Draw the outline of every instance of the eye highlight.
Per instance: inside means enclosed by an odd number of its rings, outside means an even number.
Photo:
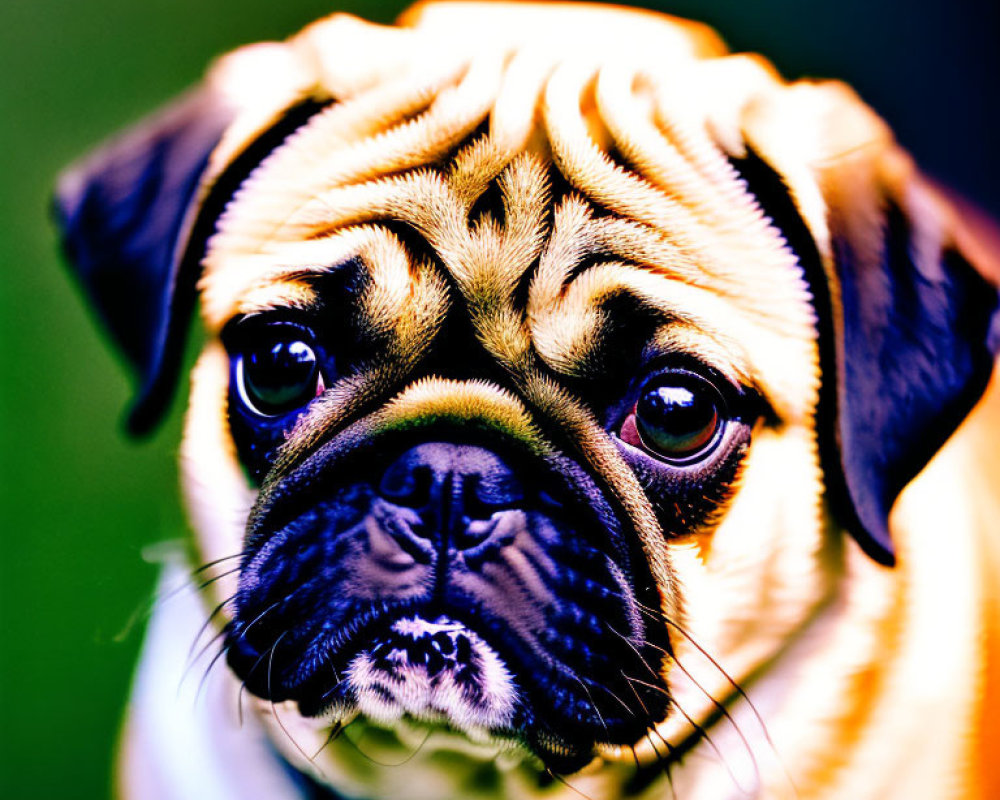
[[[288,413],[305,405],[324,390],[324,384],[316,351],[311,343],[291,332],[287,332],[279,338],[260,342],[236,355],[235,372],[236,387],[239,398],[248,409],[258,416],[273,417]]]
[[[699,375],[685,370],[670,370],[650,377],[640,389],[633,411],[623,422],[620,435],[622,440],[670,463],[682,465],[702,460],[713,451],[721,440],[727,418],[725,401],[721,393],[710,381]]]

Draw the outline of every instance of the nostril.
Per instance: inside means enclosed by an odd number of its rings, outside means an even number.
[[[418,465],[414,466],[403,462],[396,462],[384,473],[379,485],[378,492],[383,498],[399,505],[417,509],[425,508],[430,503],[433,480],[431,468],[426,465]]]
[[[501,475],[493,475],[486,478],[476,475],[466,477],[463,483],[461,500],[464,514],[469,520],[487,520],[498,511],[519,507],[525,498],[520,482],[508,473]]]
[[[463,482],[461,489],[460,506],[463,516],[468,520],[487,520],[496,509],[489,504],[483,502],[480,497],[477,488],[480,482],[476,476],[468,476]]]

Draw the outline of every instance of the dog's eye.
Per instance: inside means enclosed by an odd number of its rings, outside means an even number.
[[[720,441],[725,419],[725,404],[722,396],[713,384],[699,375],[684,370],[674,370],[654,376],[641,387],[633,412],[623,422],[620,436],[623,440],[671,463],[684,464],[699,460],[712,451]]]
[[[247,349],[236,358],[236,381],[240,399],[252,411],[261,416],[277,416],[294,410],[306,404],[324,390],[316,352],[310,344],[300,339],[291,338],[276,341],[254,348]]]

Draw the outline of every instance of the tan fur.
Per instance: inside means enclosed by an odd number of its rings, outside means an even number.
[[[874,565],[834,523],[824,505],[814,419],[819,381],[814,313],[794,256],[726,160],[751,146],[780,169],[829,269],[831,225],[864,226],[870,218],[864,186],[888,185],[911,214],[936,214],[940,241],[953,236],[947,206],[917,175],[882,123],[839,83],[787,84],[760,58],[728,55],[707,28],[657,15],[600,7],[443,4],[412,8],[399,28],[382,28],[339,14],[312,25],[287,43],[239,53],[218,65],[212,79],[233,97],[252,73],[268,84],[262,100],[248,101],[216,152],[206,186],[283,105],[303,97],[335,100],[262,163],[229,205],[207,255],[201,284],[204,320],[212,339],[196,370],[183,450],[185,482],[202,560],[238,553],[254,493],[240,473],[225,425],[227,356],[214,338],[233,315],[317,302],[309,278],[356,257],[372,278],[359,310],[383,355],[329,387],[289,436],[275,473],[287,472],[328,432],[359,415],[372,430],[438,415],[485,422],[545,453],[557,431],[567,436],[628,511],[660,586],[665,614],[684,625],[669,676],[676,708],[634,752],[611,747],[567,784],[539,789],[537,764],[522,754],[435,734],[406,767],[376,769],[342,740],[323,748],[328,724],[299,718],[292,705],[256,704],[260,720],[290,762],[346,793],[392,798],[621,797],[635,762],[652,763],[690,742],[694,749],[669,769],[677,798],[990,798],[1000,792],[997,766],[1000,638],[998,455],[998,386],[900,499],[890,521],[900,560],[893,570]],[[640,484],[601,425],[561,381],[601,370],[606,297],[625,296],[662,320],[654,339],[659,347],[692,354],[763,393],[778,418],[757,426],[736,490],[709,531],[661,531]],[[507,377],[506,384],[410,377],[448,313],[460,307],[480,342]],[[371,731],[364,750],[377,759],[401,760],[423,734],[401,731],[396,739]],[[430,245],[433,264],[408,248],[390,228],[404,222]],[[503,214],[475,216],[476,201],[495,188],[502,198]],[[665,774],[642,797],[671,796]],[[212,585],[217,602],[233,593],[231,577]],[[517,285],[531,272],[525,307],[517,301]],[[553,168],[571,188],[555,195]]]

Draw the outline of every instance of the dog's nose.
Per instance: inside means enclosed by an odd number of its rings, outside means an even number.
[[[379,494],[392,503],[414,509],[419,513],[422,523],[414,533],[422,538],[434,540],[446,536],[449,546],[466,551],[490,537],[490,527],[480,524],[490,519],[496,512],[520,507],[524,499],[524,487],[511,468],[496,454],[482,447],[438,442],[420,444],[402,453],[385,471],[379,485]]]

